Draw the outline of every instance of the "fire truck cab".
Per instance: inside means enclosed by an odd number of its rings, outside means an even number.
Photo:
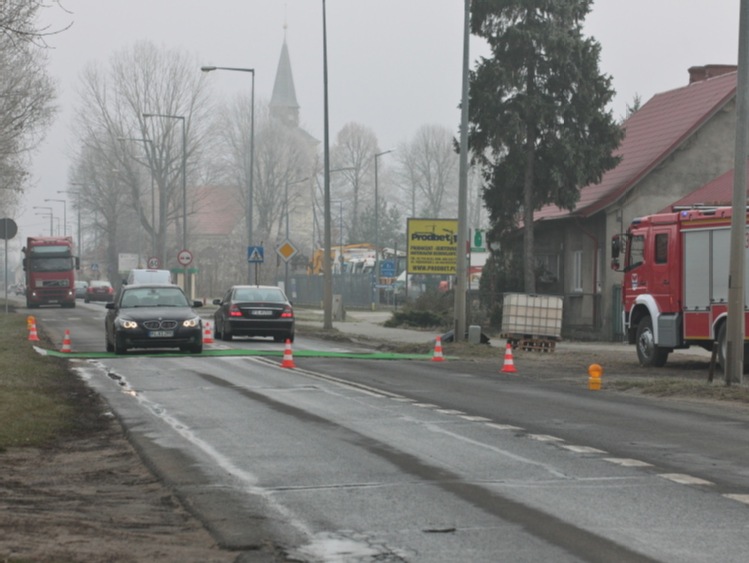
[[[632,221],[626,233],[612,237],[612,269],[623,272],[622,295],[622,322],[628,342],[635,345],[639,362],[644,366],[662,367],[671,351],[696,345],[710,351],[717,341],[719,364],[725,366],[726,327],[730,247],[730,231],[732,211],[730,207],[688,209],[636,218]],[[623,255],[623,266],[619,261]]]

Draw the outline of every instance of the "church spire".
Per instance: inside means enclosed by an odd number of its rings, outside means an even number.
[[[271,116],[279,120],[286,125],[293,127],[299,127],[299,107],[296,96],[293,77],[286,39],[286,33],[287,25],[284,23],[284,39],[275,79],[270,105],[270,112]]]

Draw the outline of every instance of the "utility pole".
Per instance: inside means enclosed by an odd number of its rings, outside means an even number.
[[[740,2],[739,33],[739,43],[736,106],[737,116],[734,167],[734,184],[733,188],[728,299],[726,366],[723,365],[726,385],[730,385],[732,381],[743,382],[745,297],[744,289],[745,283],[745,256],[746,226],[747,158],[749,151],[749,1],[743,0]]]

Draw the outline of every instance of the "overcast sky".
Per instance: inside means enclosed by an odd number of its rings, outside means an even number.
[[[56,216],[62,216],[62,204],[42,200],[65,197],[56,192],[67,188],[71,117],[82,67],[93,60],[106,64],[112,54],[145,39],[170,48],[182,48],[196,56],[199,64],[256,68],[256,99],[269,100],[282,44],[286,33],[302,126],[317,138],[323,139],[322,0],[60,0],[70,13],[52,7],[42,14],[54,30],[73,23],[69,30],[49,38],[49,70],[59,85],[59,116],[33,161],[34,188],[27,192],[24,208],[17,220],[21,236],[47,234],[50,220],[34,214],[33,205],[52,205]],[[422,124],[441,124],[457,132],[461,86],[463,0],[326,0],[331,145],[341,127],[352,120],[373,129],[383,151],[410,139]],[[653,94],[687,85],[689,66],[712,64],[737,64],[739,0],[597,0],[585,24],[586,34],[594,36],[602,46],[601,71],[611,76],[617,94],[611,109],[619,118],[638,93],[646,102]],[[222,96],[250,90],[250,74],[217,71],[209,76]],[[488,53],[480,41],[471,41],[471,62]]]

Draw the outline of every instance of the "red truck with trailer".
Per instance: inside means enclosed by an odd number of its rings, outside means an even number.
[[[687,209],[637,218],[632,221],[625,234],[614,236],[612,240],[612,268],[625,274],[622,285],[623,326],[628,342],[635,345],[639,362],[644,366],[664,366],[671,351],[696,345],[710,351],[717,341],[717,361],[725,367],[725,360],[730,256],[731,206]],[[623,254],[623,265],[618,261]]]
[[[80,268],[79,258],[73,255],[73,237],[59,237],[28,237],[26,246],[22,249],[23,255],[23,268],[25,272],[26,284],[26,304],[28,308],[35,308],[44,305],[52,304],[64,307],[75,307],[76,302],[75,291],[75,271]]]

